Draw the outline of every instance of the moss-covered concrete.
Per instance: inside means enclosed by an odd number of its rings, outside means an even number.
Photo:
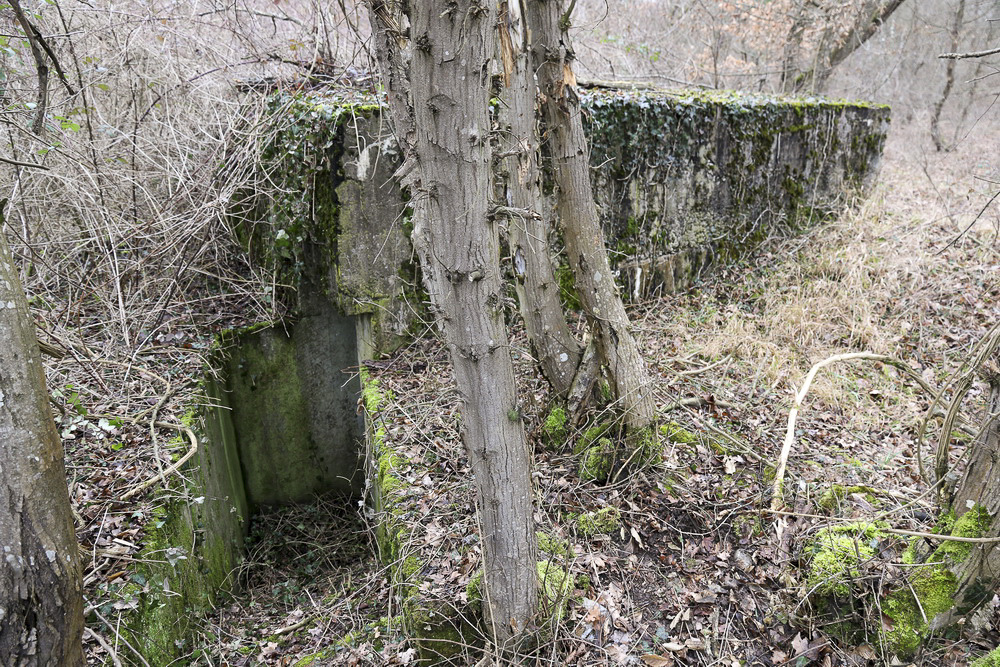
[[[375,98],[355,90],[333,89],[325,92],[279,93],[268,98],[267,121],[271,129],[259,150],[258,183],[235,199],[231,210],[236,232],[253,262],[275,279],[276,295],[294,314],[309,315],[318,301],[333,303],[344,315],[369,315],[374,348],[382,352],[396,349],[411,324],[418,299],[409,304],[402,298],[415,282],[405,224],[407,213],[406,197],[393,177],[402,158]]]
[[[185,467],[182,475],[171,478],[169,487],[158,494],[156,512],[148,523],[142,551],[118,594],[124,607],[134,607],[123,619],[122,634],[150,665],[166,665],[187,654],[191,647],[190,636],[192,621],[199,615],[210,611],[219,594],[233,587],[232,572],[241,562],[249,512],[239,467],[234,433],[228,411],[227,395],[212,378],[203,382],[204,398],[186,420],[198,437],[198,452]],[[191,445],[186,438],[176,442],[181,451]]]
[[[709,266],[741,256],[770,235],[797,229],[840,209],[851,192],[864,192],[876,176],[889,120],[888,107],[819,98],[800,99],[720,91],[646,91],[597,89],[582,91],[593,169],[594,189],[609,250],[617,260],[627,294],[638,297],[658,288],[671,291],[687,287]]]
[[[276,505],[307,501],[324,494],[358,495],[363,487],[363,421],[356,408],[361,385],[356,372],[358,364],[357,317],[341,315],[333,304],[316,304],[312,313],[291,324],[229,334],[223,348],[226,382],[248,499],[253,506]]]
[[[800,99],[729,92],[581,89],[581,101],[591,151],[593,186],[609,252],[628,296],[639,297],[659,288],[671,291],[685,288],[710,266],[742,256],[769,235],[785,233],[821,219],[840,209],[853,193],[863,193],[877,175],[889,120],[889,107],[821,98]],[[325,93],[277,94],[269,100],[273,135],[261,153],[261,171],[271,191],[263,197],[245,196],[238,207],[240,234],[254,257],[294,289],[289,294],[318,291],[328,294],[346,313],[371,313],[377,348],[391,347],[410,322],[400,294],[416,285],[405,234],[406,202],[392,178],[401,158],[375,99],[336,88]],[[578,309],[571,272],[564,265],[556,272],[566,306]]]
[[[480,613],[474,601],[464,605],[454,600],[444,601],[431,596],[422,587],[425,565],[419,556],[417,545],[411,543],[411,523],[417,520],[415,508],[407,501],[412,488],[407,479],[412,476],[415,463],[394,450],[382,422],[381,411],[384,395],[377,383],[364,370],[361,374],[362,393],[370,475],[372,479],[371,501],[376,513],[376,542],[380,558],[387,567],[395,591],[402,605],[402,626],[417,649],[422,664],[434,664],[447,661],[460,655],[469,647],[481,643],[481,634],[476,624]]]

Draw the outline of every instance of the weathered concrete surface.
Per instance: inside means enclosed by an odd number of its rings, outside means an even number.
[[[126,584],[118,593],[119,605],[126,610],[122,627],[123,637],[144,656],[149,665],[166,665],[189,653],[188,637],[192,620],[212,610],[218,595],[233,586],[232,572],[242,560],[249,515],[226,392],[209,376],[203,383],[203,400],[188,416],[188,424],[198,438],[198,450],[180,475],[170,478],[170,486],[159,493],[157,510],[148,525],[143,550]],[[175,448],[182,452],[192,445],[186,437]],[[122,658],[133,659],[130,654],[123,653]]]
[[[842,209],[854,197],[865,194],[877,175],[889,121],[889,107],[816,98],[800,99],[716,91],[661,92],[591,89],[583,92],[595,195],[612,260],[620,269],[620,280],[628,295],[639,299],[657,290],[672,291],[688,287],[711,264],[733,260],[751,251],[768,236],[786,234]]]
[[[311,308],[311,313],[284,327],[271,327],[234,334],[223,351],[226,358],[223,374],[247,497],[251,507],[305,502],[324,494],[358,495],[363,487],[362,450],[364,424],[356,406],[361,389],[358,373],[357,317],[342,315],[332,303]]]
[[[681,92],[590,89],[580,91],[591,149],[592,176],[605,239],[625,294],[636,298],[686,288],[709,266],[743,256],[770,235],[787,233],[840,210],[853,197],[865,193],[877,175],[889,121],[889,107],[814,98],[801,99],[722,92]],[[289,141],[292,147],[264,153],[262,169],[284,194],[254,206],[250,253],[266,267],[277,266],[299,295],[319,290],[335,302],[345,314],[371,313],[375,350],[394,348],[413,317],[412,308],[422,302],[409,250],[406,203],[393,177],[401,159],[376,102],[352,90],[275,97],[276,144]],[[282,196],[314,204],[305,208],[283,203]],[[408,305],[401,295],[408,291],[412,297]]]
[[[399,345],[412,320],[412,308],[400,296],[416,289],[408,239],[406,198],[393,177],[402,159],[374,100],[351,91],[333,96],[275,96],[272,100],[273,131],[261,151],[258,180],[231,210],[237,232],[251,259],[264,271],[276,278],[279,299],[293,315],[308,315],[333,303],[343,315],[372,315],[370,339],[378,349],[389,350]]]

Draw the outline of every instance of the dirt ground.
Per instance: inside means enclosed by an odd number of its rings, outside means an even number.
[[[1000,215],[990,202],[997,186],[1000,137],[971,134],[954,152],[937,154],[914,127],[893,132],[879,183],[870,198],[839,219],[795,237],[771,241],[754,259],[711,275],[687,292],[636,304],[630,314],[654,375],[661,415],[699,436],[694,443],[668,445],[661,466],[601,485],[580,482],[572,452],[537,449],[537,518],[540,528],[571,542],[570,568],[580,583],[563,624],[532,656],[536,665],[900,665],[874,634],[846,646],[827,633],[828,622],[811,604],[802,547],[821,528],[837,520],[818,509],[817,500],[832,484],[871,487],[842,499],[839,517],[886,520],[894,528],[927,532],[934,524],[933,498],[918,471],[917,455],[931,456],[939,437],[934,422],[922,449],[915,438],[931,397],[896,369],[866,360],[838,363],[819,373],[799,417],[785,485],[787,514],[770,514],[771,484],[793,397],[812,364],[835,354],[872,351],[906,362],[932,387],[943,387],[1000,317]],[[257,517],[249,559],[238,574],[243,590],[203,623],[188,664],[285,665],[326,647],[337,649],[318,664],[373,665],[412,663],[414,653],[391,620],[397,613],[385,571],[374,556],[367,509],[320,504]],[[147,476],[152,448],[166,447],[172,432],[148,427],[150,415],[169,415],[189,397],[185,382],[198,371],[207,322],[191,316],[123,379],[159,389],[126,404],[102,405],[98,398],[106,378],[69,359],[51,363],[49,375],[61,413],[81,539],[87,547],[87,594],[91,615],[88,637],[91,664],[99,664],[116,649],[114,591],[139,540],[149,507],[111,505],[128,480]],[[456,401],[443,348],[434,340],[420,340],[370,368],[390,399],[383,415],[395,444],[433,462],[433,473],[418,482],[428,490],[423,537],[440,559],[431,563],[431,580],[459,594],[477,564],[474,557],[455,561],[453,545],[475,538],[475,517],[464,490],[467,466],[457,439]],[[1000,598],[996,598],[958,637],[934,639],[913,664],[962,665],[1000,642]],[[898,578],[903,538],[879,545],[880,557],[862,567],[858,585],[872,594],[853,609],[854,616],[879,619],[879,593]],[[525,422],[537,439],[547,402],[522,333],[513,336]],[[585,537],[576,530],[571,515],[610,506],[620,509],[621,525],[609,533]],[[982,416],[982,387],[974,388],[963,408],[972,424]],[[949,443],[953,463],[959,465],[967,441],[958,433]],[[100,425],[103,414],[129,414],[131,419]],[[239,317],[222,315],[207,324],[211,330]]]

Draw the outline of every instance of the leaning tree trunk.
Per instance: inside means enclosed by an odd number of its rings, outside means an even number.
[[[406,151],[414,217],[413,242],[435,313],[447,344],[462,402],[462,437],[474,471],[483,536],[484,577],[489,625],[501,647],[525,629],[536,611],[537,593],[536,545],[533,518],[529,452],[515,394],[513,364],[502,312],[503,297],[497,223],[492,219],[490,197],[493,190],[490,138],[491,67],[496,45],[496,8],[475,0],[457,0],[444,4],[427,2],[411,3],[409,35],[388,2],[375,0],[370,5],[380,64],[390,86],[404,84],[394,72],[408,71],[409,106],[398,92],[390,90],[391,114]]]
[[[585,137],[572,67],[574,57],[568,34],[568,17],[562,17],[560,3],[555,0],[536,0],[527,3],[526,16],[531,39],[532,63],[538,79],[542,116],[556,188],[557,213],[562,227],[568,260],[574,274],[578,296],[591,326],[601,358],[608,371],[629,432],[640,433],[651,425],[655,416],[655,406],[647,370],[631,330],[629,321],[610,267],[595,204],[590,177],[589,153]]]
[[[3,563],[0,567],[0,664],[13,666],[44,665],[59,667],[82,665],[83,600],[78,551],[65,476],[62,446],[51,415],[39,351],[24,294],[2,230],[3,220],[0,210],[0,405],[0,543],[3,547]]]
[[[781,92],[794,91],[797,85],[797,78],[801,73],[798,65],[802,56],[802,45],[806,29],[809,25],[811,17],[808,12],[808,7],[801,3],[796,5],[795,11],[792,17],[792,21],[784,42],[782,54],[782,62],[780,76]]]
[[[506,125],[501,149],[506,163],[505,193],[509,219],[508,238],[513,265],[520,310],[530,340],[542,371],[557,396],[565,397],[570,391],[584,351],[572,334],[563,311],[550,253],[549,233],[550,227],[546,219],[548,208],[541,190],[535,108],[536,90],[527,47],[527,37],[520,0],[500,2],[499,27],[499,43],[506,85],[501,97],[500,121]]]
[[[1000,355],[995,355],[982,370],[990,389],[987,419],[983,433],[970,445],[968,465],[955,490],[951,504],[957,521],[968,512],[975,512],[976,537],[993,538],[1000,536],[1000,362]],[[957,585],[953,597],[955,606],[931,620],[930,628],[936,630],[949,626],[993,598],[1000,585],[1000,545],[997,541],[966,546],[953,552],[953,557],[945,560]]]
[[[839,35],[829,48],[821,46],[821,51],[815,54],[814,67],[796,77],[796,92],[808,91],[823,92],[830,77],[838,66],[873,36],[890,16],[903,4],[904,0],[868,0],[856,14],[855,19],[849,30],[842,33],[840,25],[835,22],[829,22],[820,44],[829,44],[831,39]]]

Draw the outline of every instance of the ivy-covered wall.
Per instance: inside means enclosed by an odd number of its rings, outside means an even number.
[[[390,349],[399,344],[410,321],[409,307],[398,297],[412,289],[413,278],[409,263],[406,198],[393,177],[402,159],[375,98],[355,90],[337,90],[324,94],[274,94],[269,100],[263,130],[256,138],[259,158],[254,180],[237,198],[230,210],[237,234],[258,268],[275,278],[276,296],[293,316],[325,315],[331,304],[346,316],[372,316],[370,337],[377,349]]]
[[[582,92],[585,123],[591,148],[592,178],[609,251],[620,272],[619,279],[629,295],[639,297],[661,288],[670,291],[687,287],[708,264],[731,260],[748,252],[771,234],[785,233],[837,212],[854,196],[865,193],[877,174],[891,114],[887,106],[813,98],[788,98],[721,91],[664,92],[592,89]]]
[[[834,213],[872,184],[877,173],[891,115],[887,106],[814,98],[787,98],[720,91],[674,91],[592,89],[580,93],[591,148],[592,176],[608,249],[626,294],[635,297],[686,288],[710,265],[743,256],[771,234],[784,233]],[[241,235],[254,257],[292,287],[301,308],[309,294],[321,293],[332,299],[345,314],[372,313],[374,348],[388,349],[398,342],[412,315],[399,296],[405,290],[420,291],[410,260],[406,198],[392,178],[402,160],[376,99],[351,89],[276,96],[270,98],[270,132],[261,153],[261,186],[245,200]]]

